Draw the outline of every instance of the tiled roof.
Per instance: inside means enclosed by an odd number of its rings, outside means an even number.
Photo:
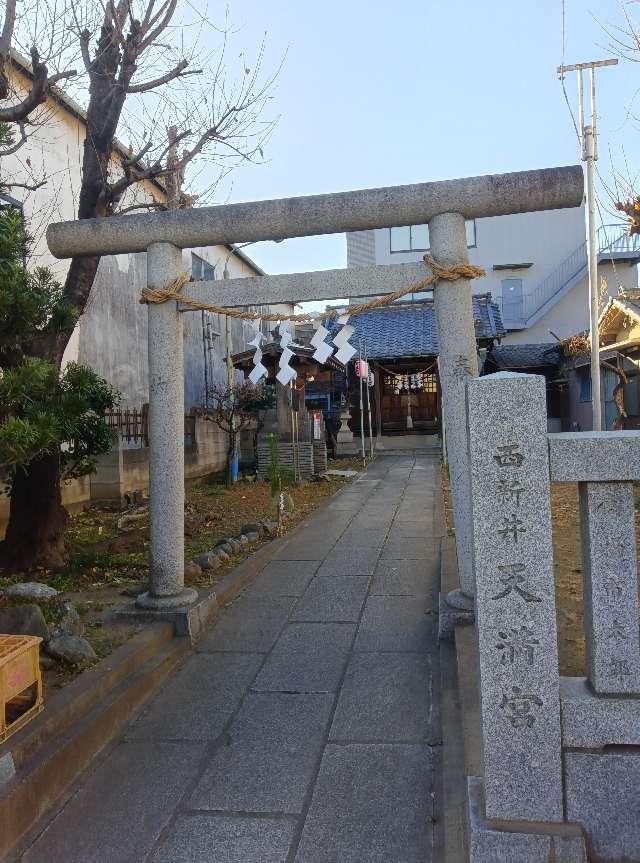
[[[361,338],[370,359],[438,355],[437,326],[433,300],[398,304],[377,310],[362,313],[349,321],[356,331],[349,340],[356,348]],[[499,338],[505,333],[499,309],[489,294],[473,295],[473,309],[477,340]]]
[[[507,370],[539,367],[552,365],[557,366],[562,362],[562,350],[560,345],[556,343],[528,344],[520,344],[493,346],[487,356],[487,360],[492,360],[496,367],[501,370]]]

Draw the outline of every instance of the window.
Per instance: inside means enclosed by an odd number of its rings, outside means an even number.
[[[211,264],[194,253],[191,253],[191,269],[192,279],[195,281],[203,280],[210,281],[215,280],[215,266]]]
[[[577,369],[579,385],[579,402],[591,402],[592,397],[591,392],[591,380],[590,367],[585,365]]]
[[[428,251],[430,247],[428,225],[425,224],[421,225],[395,227],[390,229],[390,252]],[[475,247],[476,243],[476,233],[475,220],[466,220],[465,226],[467,241],[467,247]]]

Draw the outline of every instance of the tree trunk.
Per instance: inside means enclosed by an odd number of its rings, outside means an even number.
[[[0,565],[10,571],[26,571],[40,567],[48,569],[61,569],[66,563],[64,532],[69,515],[62,505],[59,472],[59,452],[47,454],[31,462],[26,470],[19,470],[14,478],[11,495],[10,517],[5,539],[0,545]]]

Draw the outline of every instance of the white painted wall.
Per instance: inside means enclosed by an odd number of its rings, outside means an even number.
[[[555,341],[549,330],[551,330],[560,338],[566,338],[589,328],[589,301],[588,276],[586,275],[552,307],[547,314],[526,330],[510,332],[502,340],[502,344],[546,343]],[[600,283],[604,293],[603,278],[606,282],[606,292],[601,300],[601,308],[610,296],[617,296],[621,290],[636,288],[638,283],[637,265],[624,262],[609,262],[600,263],[598,270]]]
[[[584,207],[567,209],[502,216],[475,220],[476,246],[469,249],[469,258],[472,263],[483,267],[487,272],[486,277],[474,280],[473,288],[476,293],[490,292],[495,300],[500,304],[502,292],[501,281],[512,277],[523,278],[523,291],[532,290],[585,240]],[[390,264],[420,261],[425,251],[399,252],[390,252],[390,229],[379,229],[374,232],[375,264]],[[495,265],[532,263],[528,269],[494,270]],[[366,245],[362,236],[365,232],[360,232],[351,240],[351,235],[347,235],[348,244],[356,242],[360,248]]]

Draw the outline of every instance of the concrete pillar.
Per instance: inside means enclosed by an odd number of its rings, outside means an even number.
[[[137,603],[140,608],[162,610],[187,605],[198,597],[196,591],[184,588],[184,377],[182,317],[175,302],[148,305],[149,414],[150,532],[150,590],[138,596]],[[147,249],[147,283],[150,288],[166,288],[182,271],[181,250],[169,243],[154,243]]]
[[[454,282],[442,282],[434,289],[434,300],[438,329],[440,379],[442,394],[443,413],[446,420],[447,448],[452,496],[460,586],[460,592],[455,591],[447,597],[447,602],[457,608],[472,610],[475,590],[473,569],[468,442],[465,401],[465,384],[469,378],[478,376],[478,367],[470,281],[462,279]],[[429,222],[430,250],[433,257],[444,267],[468,262],[467,242],[464,217],[456,213],[445,213],[434,217]]]

